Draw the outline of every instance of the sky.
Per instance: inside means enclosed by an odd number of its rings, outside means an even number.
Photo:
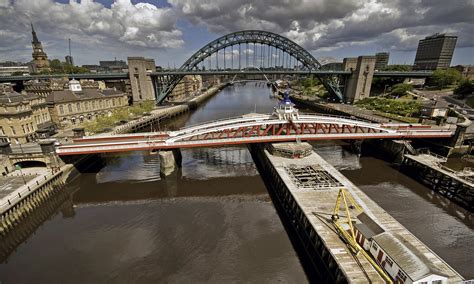
[[[266,0],[91,0],[0,0],[0,61],[14,61],[27,62],[31,60],[31,21],[34,25],[38,36],[49,58],[63,59],[68,53],[68,39],[71,39],[72,53],[76,64],[98,64],[99,60],[125,59],[129,56],[142,56],[155,59],[157,65],[179,67],[195,52],[209,42],[225,34],[241,30],[256,29],[270,31],[289,38],[304,47],[317,58],[334,57],[341,61],[345,57],[374,54],[381,51],[390,51],[390,64],[413,64],[415,53],[419,40],[435,33],[457,34],[458,40],[451,65],[474,64],[474,0]]]

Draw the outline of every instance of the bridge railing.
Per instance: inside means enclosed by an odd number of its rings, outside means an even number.
[[[372,124],[379,124],[382,126],[390,127],[390,123],[375,123],[369,120],[352,116],[351,117],[339,115],[324,114],[316,113],[301,113],[298,115],[303,116],[307,116],[318,117],[331,118],[347,120],[352,121],[362,122]],[[182,127],[178,130],[183,130],[204,125],[213,123],[222,122],[228,120],[230,120],[229,121],[234,119],[245,118],[245,114],[241,115],[232,117],[219,119],[211,121],[198,123],[183,127]],[[257,113],[260,115],[267,115],[271,117],[272,113]],[[411,124],[403,123],[399,123],[402,125],[409,125]],[[249,119],[253,117],[249,116],[248,116]],[[254,118],[258,118],[257,116]]]

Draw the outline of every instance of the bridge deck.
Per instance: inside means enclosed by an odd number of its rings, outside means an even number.
[[[391,139],[418,138],[450,138],[453,134],[453,130],[448,128],[415,124],[377,124],[361,120],[330,116],[303,114],[292,120],[287,120],[267,114],[249,114],[243,116],[194,125],[175,131],[155,133],[148,133],[86,137],[82,139],[76,139],[73,144],[61,145],[57,150],[58,155],[72,155],[143,150],[207,147],[242,144],[289,141],[355,139],[374,139],[378,138]]]
[[[339,189],[343,187],[350,192],[366,213],[386,231],[396,236],[408,244],[413,249],[412,253],[418,256],[426,262],[430,263],[449,278],[449,283],[455,283],[462,280],[460,275],[384,210],[379,206],[324,159],[314,152],[310,156],[299,159],[291,159],[272,155],[265,149],[265,154],[283,181],[310,224],[321,238],[330,252],[344,272],[350,283],[369,283],[368,278],[374,283],[385,283],[370,264],[361,254],[354,256],[350,253],[346,245],[335,232],[330,220],[336,201]],[[324,186],[319,188],[314,183],[310,188],[305,188],[297,183],[298,179],[292,172],[296,169],[300,169],[306,167],[313,167],[325,172]],[[405,267],[416,264],[404,263]],[[357,215],[354,209],[353,216]],[[424,267],[415,267],[416,270]]]

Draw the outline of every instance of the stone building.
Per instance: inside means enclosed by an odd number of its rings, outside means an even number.
[[[37,138],[45,138],[54,132],[55,127],[51,120],[46,101],[46,98],[33,94],[22,94],[14,92],[10,84],[0,84],[0,136],[6,136],[10,139],[12,143],[24,143],[33,141]]]
[[[33,36],[32,43],[33,51],[32,55],[33,59],[33,72],[47,72],[51,71],[48,58],[47,55],[44,51],[41,42],[39,41],[33,26],[31,23],[32,33],[32,38]]]
[[[100,90],[92,85],[87,85],[83,88],[78,80],[71,80],[68,85],[68,89],[58,90],[53,91],[47,98],[48,105],[52,120],[61,127],[65,127],[91,120],[101,116],[110,115],[115,110],[128,106],[128,97],[124,92],[113,89],[108,89]]]
[[[194,76],[192,75],[186,75],[176,86],[168,97],[168,101],[180,101],[184,100],[189,97],[196,95],[200,93],[203,86],[202,77],[199,75]]]

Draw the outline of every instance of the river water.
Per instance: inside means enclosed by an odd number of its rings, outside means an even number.
[[[152,282],[179,283],[204,282],[303,283],[307,281],[304,271],[246,148],[241,146],[228,148],[190,149],[183,150],[183,168],[165,179],[160,177],[158,156],[139,152],[104,157],[107,165],[97,172],[84,173],[67,185],[65,190],[72,193],[71,198],[0,263],[0,283],[63,282],[93,283],[104,282]],[[412,232],[467,278],[474,278],[472,258],[474,254],[474,226],[471,215],[447,200],[432,194],[423,186],[400,173],[388,163],[371,157],[359,157],[336,142],[320,142],[313,144],[316,150]],[[270,112],[277,101],[270,97],[270,92],[264,83],[247,83],[226,88],[195,111],[165,125],[156,125],[153,129],[172,129],[201,122],[252,112]]]

